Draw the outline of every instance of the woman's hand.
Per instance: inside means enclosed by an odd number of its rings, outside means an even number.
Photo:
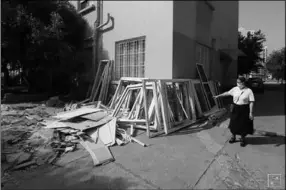
[[[254,119],[254,117],[252,113],[249,114],[249,119],[252,120]]]

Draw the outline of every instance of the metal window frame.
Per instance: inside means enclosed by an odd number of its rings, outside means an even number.
[[[115,56],[114,73],[113,80],[118,80],[122,77],[139,77],[144,78],[145,76],[145,65],[146,45],[146,36],[138,36],[140,37],[136,37],[128,39],[117,41],[115,43]],[[138,65],[128,65],[131,61],[128,59],[136,59]],[[138,43],[138,52],[135,52],[136,48],[132,47],[137,41]],[[141,53],[142,55],[143,53],[141,62],[139,62],[139,57]],[[143,45],[139,43],[143,41]],[[122,52],[122,58],[121,55],[119,52]],[[124,51],[126,51],[126,53],[124,56]],[[133,51],[133,55],[129,55],[132,53]],[[131,74],[132,74],[132,76],[128,76]],[[134,67],[134,69],[131,68]],[[139,50],[141,49],[142,51]],[[119,64],[118,62],[119,59]],[[119,66],[117,65],[120,64]],[[141,69],[139,68],[142,67]]]

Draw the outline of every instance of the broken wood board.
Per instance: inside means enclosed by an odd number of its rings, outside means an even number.
[[[114,158],[111,153],[109,149],[104,144],[99,138],[96,144],[92,139],[83,139],[81,138],[80,144],[88,151],[92,158],[95,167],[96,166],[106,163],[108,163],[114,161]]]
[[[86,119],[94,121],[98,121],[102,119],[108,115],[108,114],[107,112],[102,110],[103,111],[100,111],[95,113],[87,114],[79,117]]]
[[[41,123],[47,126],[45,128],[49,129],[62,128],[68,127],[67,124],[59,121],[46,121],[45,123]]]
[[[62,128],[67,128],[67,127],[75,129],[82,131],[83,131],[100,126],[105,124],[111,120],[112,120],[113,117],[109,116],[106,117],[98,121],[93,121],[89,120],[78,122],[59,121],[55,121],[47,125],[45,128],[51,129]]]
[[[104,111],[101,109],[87,107],[83,107],[75,110],[65,112],[61,112],[59,113],[55,116],[52,117],[62,120],[66,120],[76,117],[81,116],[87,114],[93,113],[101,111]]]
[[[98,138],[102,140],[103,143],[107,146],[111,146],[115,144],[116,142],[116,118],[113,118],[111,121],[102,126],[95,130],[88,131],[87,134],[94,140]]]
[[[166,135],[170,134],[171,133],[175,132],[184,128],[189,127],[194,128],[202,124],[199,123],[205,120],[199,119],[201,120],[191,121],[186,121],[180,125],[179,125],[168,130],[168,134],[164,134]],[[151,134],[151,138],[153,138],[157,136],[163,135],[164,133],[164,131],[159,131],[159,132]]]

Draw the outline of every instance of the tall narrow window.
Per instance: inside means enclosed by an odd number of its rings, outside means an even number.
[[[143,36],[144,37],[135,38],[127,40],[121,41],[115,43],[115,69],[114,80],[118,80],[122,77],[142,77],[142,79],[145,75],[145,37]]]

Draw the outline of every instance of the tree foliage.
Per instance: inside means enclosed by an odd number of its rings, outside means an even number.
[[[281,79],[285,80],[285,47],[284,47],[279,50],[273,51],[268,58],[267,62],[266,63],[266,67],[269,73],[272,73],[273,77],[279,80]]]
[[[76,53],[83,48],[86,31],[88,27],[87,22],[80,16],[72,5],[66,0],[43,0],[39,1],[19,0],[5,0],[1,2],[2,8],[1,16],[2,16],[1,28],[2,42],[1,40],[2,54],[2,68],[9,64],[15,68],[21,67],[26,75],[32,75],[29,73],[36,73],[38,76],[37,81],[45,80],[49,78],[49,84],[53,83],[54,76],[66,75],[61,79],[65,82],[78,73],[79,63],[75,60]]]
[[[238,48],[247,56],[238,58],[238,74],[247,74],[251,71],[254,71],[258,69],[258,68],[262,66],[258,63],[262,61],[262,59],[259,54],[263,51],[263,44],[266,40],[265,35],[260,31],[262,30],[257,30],[259,31],[255,31],[252,35],[249,31],[246,36],[243,36],[240,31],[238,37]]]

